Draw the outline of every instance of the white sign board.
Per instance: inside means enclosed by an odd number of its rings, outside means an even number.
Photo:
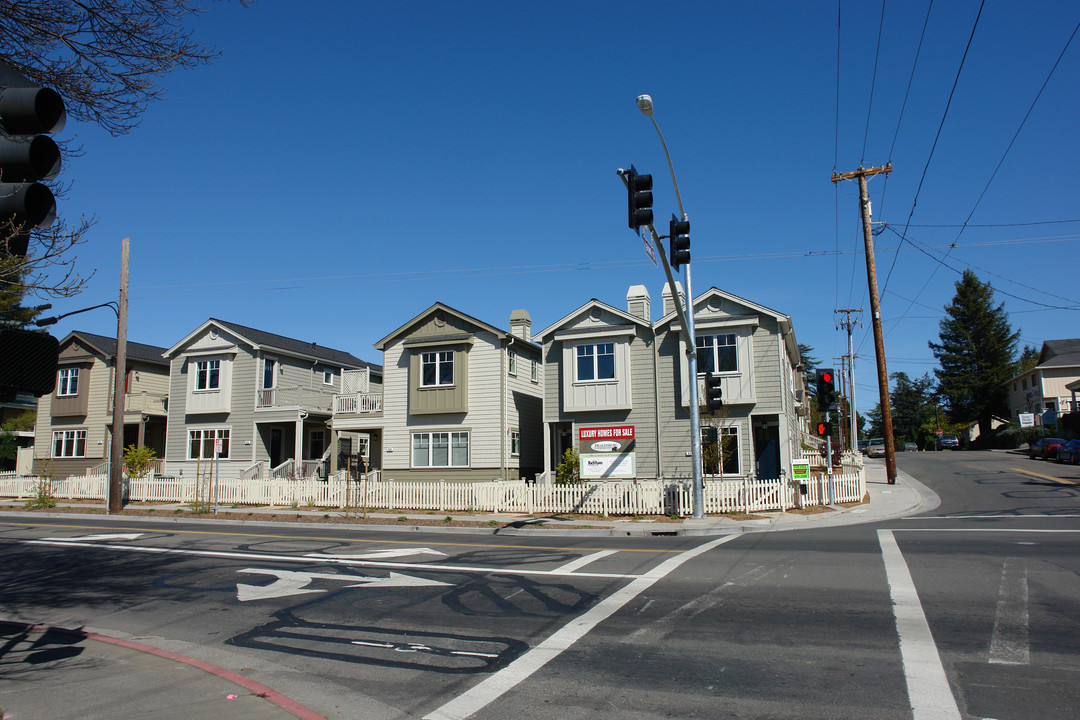
[[[1020,428],[1027,428],[1034,427],[1034,413],[1020,413],[1018,417],[1019,417]]]

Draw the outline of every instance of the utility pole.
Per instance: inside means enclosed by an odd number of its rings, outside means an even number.
[[[857,419],[855,399],[854,366],[854,357],[852,337],[852,328],[854,323],[862,324],[859,320],[852,321],[851,317],[852,313],[863,313],[863,308],[843,308],[834,310],[835,314],[846,314],[846,319],[838,321],[838,326],[844,326],[847,332],[848,346],[847,378],[849,406],[849,448],[853,453],[857,452]]]
[[[108,513],[119,513],[122,509],[122,491],[124,415],[126,366],[126,346],[128,293],[129,237],[122,240],[121,280],[118,308],[117,344],[114,360],[114,400],[112,422],[112,432],[109,470],[110,474],[108,494]]]
[[[896,462],[887,372],[874,253],[870,209],[866,177],[891,172],[892,168],[891,163],[884,166],[866,169],[861,167],[855,171],[839,174],[833,172],[831,179],[834,183],[844,180],[859,179],[859,206],[863,229],[869,294],[876,355],[880,404],[883,428],[887,480],[888,484],[896,484]]]

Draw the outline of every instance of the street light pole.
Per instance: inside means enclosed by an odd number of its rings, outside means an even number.
[[[701,445],[699,395],[697,378],[696,339],[690,263],[684,265],[686,291],[683,333],[683,339],[686,345],[688,385],[690,407],[692,472],[693,482],[693,518],[700,519],[704,517],[704,482],[702,468],[702,450]],[[653,115],[653,102],[651,96],[642,94],[637,99],[637,105],[640,111],[650,119],[661,141],[669,167],[679,208],[681,219],[687,221],[688,217],[684,209],[669,152],[664,138]],[[678,290],[669,272],[668,281],[673,300],[678,307],[680,303]],[[721,465],[723,461],[722,445],[721,443]]]

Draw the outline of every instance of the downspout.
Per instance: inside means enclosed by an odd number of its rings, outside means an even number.
[[[506,424],[506,391],[509,353],[515,339],[514,335],[510,334],[502,359],[503,366],[500,375],[500,479],[507,481],[507,469],[506,446],[508,428]]]
[[[650,319],[649,326],[652,337],[652,362],[654,374],[654,407],[656,450],[656,480],[662,480],[662,436],[660,411],[660,388],[658,362],[659,346],[654,323]]]

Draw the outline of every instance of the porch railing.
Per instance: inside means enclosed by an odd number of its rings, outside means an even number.
[[[333,408],[335,395],[316,388],[298,387],[283,387],[267,389],[261,389],[257,391],[257,408],[295,407],[326,412],[331,412]]]
[[[383,409],[383,395],[379,393],[352,393],[335,395],[333,411],[335,415],[342,414],[362,414],[381,413]]]

